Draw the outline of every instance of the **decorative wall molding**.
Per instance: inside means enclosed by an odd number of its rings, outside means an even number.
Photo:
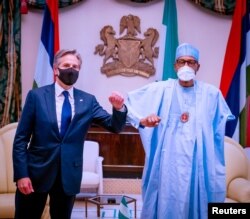
[[[40,9],[43,9],[45,5],[46,0],[27,0],[27,4],[30,6]],[[59,8],[61,8],[75,4],[80,2],[83,0],[58,0],[59,6]]]
[[[225,15],[231,15],[233,14],[236,2],[236,0],[209,0],[211,1],[203,0],[189,0],[196,4],[202,7],[210,10],[217,13]],[[248,2],[250,1],[248,0],[247,0]]]

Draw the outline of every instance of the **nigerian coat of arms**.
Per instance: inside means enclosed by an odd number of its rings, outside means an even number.
[[[159,47],[154,47],[159,37],[158,31],[154,28],[148,28],[144,33],[144,38],[138,38],[136,34],[141,33],[140,21],[139,16],[129,15],[127,16],[123,16],[120,21],[120,35],[122,35],[125,31],[126,33],[118,38],[115,37],[116,33],[111,25],[107,25],[102,28],[100,32],[100,37],[104,44],[100,44],[95,47],[95,54],[99,54],[100,56],[104,56],[103,60],[103,64],[101,68],[101,72],[109,77],[118,74],[126,76],[133,76],[138,75],[144,77],[149,77],[155,74],[154,58],[158,58],[159,51]]]

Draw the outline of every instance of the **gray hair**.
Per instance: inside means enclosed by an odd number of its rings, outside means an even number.
[[[60,50],[56,53],[54,57],[53,65],[55,68],[58,64],[58,60],[62,57],[69,54],[73,55],[79,60],[79,64],[81,68],[82,60],[81,55],[76,51],[78,50],[61,49],[63,50]]]

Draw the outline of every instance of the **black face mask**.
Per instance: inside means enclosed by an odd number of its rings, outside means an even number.
[[[79,75],[79,71],[75,70],[74,68],[70,68],[62,69],[58,68],[59,72],[58,78],[65,84],[68,85],[73,85],[77,80]]]

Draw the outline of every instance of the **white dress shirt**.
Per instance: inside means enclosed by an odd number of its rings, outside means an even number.
[[[57,122],[59,130],[60,133],[61,129],[61,121],[62,107],[64,100],[65,96],[61,93],[65,90],[56,82],[55,83],[55,92],[56,108]],[[70,92],[69,93],[69,101],[71,106],[72,112],[72,119],[75,113],[75,109],[73,93],[73,87],[66,91]]]

